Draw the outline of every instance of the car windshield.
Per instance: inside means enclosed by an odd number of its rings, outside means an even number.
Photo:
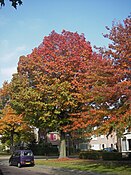
[[[30,151],[24,151],[23,153],[22,151],[22,156],[33,156],[33,153]]]

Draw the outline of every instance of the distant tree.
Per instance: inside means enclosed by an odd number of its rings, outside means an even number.
[[[18,5],[22,5],[22,0],[8,0],[10,1],[12,6],[13,6],[16,10]],[[0,4],[1,6],[5,6],[5,0],[0,0]]]
[[[113,22],[113,24],[111,29],[107,27],[108,32],[110,33],[103,36],[111,40],[111,42],[106,50],[105,49],[101,49],[104,57],[109,58],[113,61],[114,69],[118,69],[120,77],[119,76],[118,82],[115,86],[116,90],[112,99],[113,104],[112,105],[112,110],[110,110],[113,117],[110,118],[109,123],[113,123],[112,124],[117,130],[118,131],[122,133],[125,129],[131,130],[131,38],[130,40],[131,32],[131,16],[129,16],[122,22],[124,23],[118,22]]]
[[[103,48],[103,55],[108,58],[111,58],[113,61],[113,65],[114,63],[116,67],[118,67],[125,72],[123,76],[124,80],[126,77],[126,79],[131,80],[131,69],[130,71],[131,65],[131,51],[130,53],[131,47],[130,41],[131,27],[131,16],[128,16],[124,21],[123,19],[123,23],[121,22],[119,22],[113,21],[112,28],[106,27],[107,31],[108,29],[109,34],[105,34],[104,37],[109,39],[111,41],[109,45],[108,46],[107,50],[104,50]]]
[[[131,17],[129,16],[122,22],[118,22],[114,21],[112,25],[112,28],[106,27],[109,33],[104,35],[104,37],[109,39],[110,41],[108,48],[99,48],[99,50],[102,54],[104,58],[113,60],[112,61],[113,66],[114,64],[114,69],[119,71],[118,72],[119,76],[117,77],[117,81],[112,88],[112,91],[114,86],[114,92],[112,92],[112,96],[111,96],[109,104],[110,104],[109,112],[108,116],[106,116],[102,123],[101,127],[99,127],[99,132],[103,133],[104,132],[108,133],[108,136],[113,131],[117,132],[118,139],[122,135],[125,130],[131,131],[131,38],[130,40],[131,32]],[[120,145],[120,141],[119,144],[119,150],[121,150]]]
[[[9,101],[10,98],[9,93],[9,83],[5,81],[3,84],[2,88],[0,88],[0,114],[1,112],[1,111]]]

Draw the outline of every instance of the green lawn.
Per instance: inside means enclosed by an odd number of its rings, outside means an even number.
[[[35,162],[38,165],[44,165],[56,167],[60,167],[64,168],[75,169],[86,171],[99,172],[97,173],[109,174],[126,175],[131,175],[131,162],[125,163],[127,162],[120,162],[104,161],[93,161],[89,160],[75,159],[66,159],[62,160],[58,159],[50,159],[48,160],[36,159]]]

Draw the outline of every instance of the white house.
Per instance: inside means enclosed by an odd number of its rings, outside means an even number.
[[[123,155],[128,156],[129,153],[131,153],[131,132],[129,132],[125,131],[122,138],[121,139],[121,146]]]
[[[92,136],[89,145],[90,143],[90,148],[96,150],[102,150],[104,148],[110,147],[114,149],[118,148],[116,147],[117,143],[117,138],[115,133],[110,134],[107,139],[106,135],[95,136],[95,135]]]

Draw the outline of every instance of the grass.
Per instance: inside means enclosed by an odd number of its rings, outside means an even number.
[[[43,159],[36,159],[35,162],[38,165],[44,165],[53,167],[66,168],[71,169],[75,169],[83,171],[97,172],[102,174],[106,174],[127,175],[131,175],[131,162],[126,162],[128,163],[122,162],[124,163],[120,162],[104,161],[93,161],[89,160],[75,159],[51,159],[47,160]]]

